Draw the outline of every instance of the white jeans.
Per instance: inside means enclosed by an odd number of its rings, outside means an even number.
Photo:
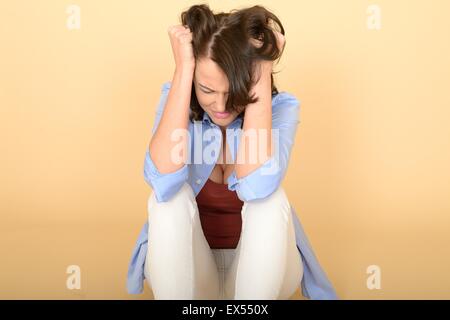
[[[146,279],[153,292],[155,299],[214,299],[262,299],[269,300],[290,298],[300,285],[303,274],[303,267],[300,254],[296,246],[295,235],[290,206],[284,190],[280,187],[269,197],[244,203],[242,209],[242,225],[239,243],[235,249],[211,249],[203,233],[194,192],[188,183],[184,183],[179,192],[166,202],[157,203],[153,191],[148,199],[148,217],[149,221],[148,250],[144,269]]]

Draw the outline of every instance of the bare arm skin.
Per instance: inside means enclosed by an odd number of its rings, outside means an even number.
[[[254,93],[259,97],[259,101],[255,103],[247,105],[244,118],[243,130],[238,150],[237,160],[235,167],[236,177],[239,179],[246,176],[263,165],[273,154],[273,144],[271,131],[272,129],[272,107],[271,84],[271,74],[273,65],[273,61],[261,61],[260,64],[261,75],[259,80],[253,87],[250,94]],[[245,132],[250,129],[255,130],[257,139],[256,156],[250,157],[251,147],[250,138],[246,138]],[[285,47],[285,36],[274,30],[277,40],[277,45],[280,50]],[[262,148],[267,152],[260,152],[260,140],[268,142]],[[255,45],[260,45],[256,39]]]
[[[169,91],[165,107],[158,126],[149,143],[149,150],[151,157],[157,168],[161,173],[171,173],[183,167],[186,162],[187,153],[183,152],[184,161],[178,164],[171,160],[171,151],[176,144],[184,143],[184,150],[187,150],[187,139],[172,141],[171,136],[172,132],[176,129],[183,129],[188,133],[189,111],[194,69],[189,67],[183,67],[175,69],[171,87]]]
[[[187,136],[184,136],[180,142],[178,135],[178,140],[172,141],[171,135],[177,129],[182,129],[184,133],[188,132],[189,113],[192,84],[195,67],[195,61],[192,46],[192,33],[189,28],[179,25],[175,25],[168,28],[168,33],[170,40],[174,57],[175,65],[175,71],[173,77],[172,82],[158,126],[151,139],[149,145],[149,154],[159,172],[165,174],[174,172],[181,168],[185,165],[187,157]],[[180,163],[176,163],[178,159],[172,159],[172,149],[179,144],[183,145],[183,159]]]
[[[272,117],[271,75],[272,67],[272,62],[261,62],[261,77],[257,83],[252,87],[251,94],[255,93],[259,100],[258,102],[247,105],[244,118],[243,130],[238,150],[238,160],[235,165],[236,177],[239,179],[249,174],[258,168],[267,160],[272,156],[272,143],[271,139]],[[257,138],[257,148],[250,147],[255,143],[250,141],[252,134],[246,138],[245,132],[250,129],[254,130]],[[260,156],[260,147],[259,140],[265,138],[260,135],[266,135],[266,152]],[[256,150],[258,154],[250,156],[250,152]]]

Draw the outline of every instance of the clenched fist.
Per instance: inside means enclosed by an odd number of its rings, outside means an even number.
[[[192,33],[189,28],[182,25],[177,25],[168,27],[168,32],[171,44],[175,62],[176,68],[195,68],[195,60],[193,51],[192,40]]]

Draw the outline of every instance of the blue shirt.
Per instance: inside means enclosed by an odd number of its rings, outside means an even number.
[[[267,197],[278,188],[286,172],[299,121],[300,102],[292,94],[282,91],[272,97],[272,128],[278,132],[275,154],[265,162],[260,167],[244,177],[238,179],[234,170],[228,178],[228,189],[236,192],[238,197],[246,202]],[[190,184],[196,196],[211,174],[220,153],[222,132],[219,127],[213,122],[205,111],[202,121],[189,122],[189,129],[191,144],[189,159],[181,168],[171,173],[163,174],[158,171],[150,156],[148,147],[145,154],[144,167],[144,179],[153,189],[157,202],[163,202],[167,201],[180,190],[184,182]],[[301,255],[303,266],[303,276],[300,284],[303,296],[310,299],[338,299],[335,291],[326,274],[321,267],[314,253],[293,206],[291,204],[291,212],[294,226],[297,247]],[[148,221],[142,228],[132,253],[131,259],[129,263],[127,279],[127,289],[129,294],[138,294],[143,292],[144,270],[148,240]],[[240,136],[232,133],[236,130],[240,129],[243,119],[238,116],[227,128],[226,133],[233,160],[236,159]],[[202,139],[201,149],[213,150],[216,161],[197,163],[194,158],[194,139]],[[172,82],[165,82],[162,86],[162,91],[156,113],[152,134],[154,134],[159,124]],[[200,130],[204,134],[209,128],[218,139],[203,139]]]

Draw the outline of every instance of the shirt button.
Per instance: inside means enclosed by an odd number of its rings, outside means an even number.
[[[196,182],[197,184],[201,184],[202,180],[201,179],[197,179]]]

